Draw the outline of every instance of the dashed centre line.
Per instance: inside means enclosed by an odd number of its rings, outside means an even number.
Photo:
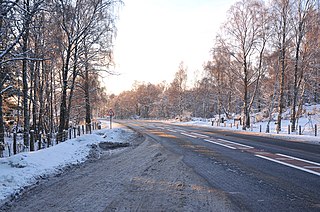
[[[222,142],[218,142],[211,140],[206,139],[204,140],[210,143],[216,144],[222,146],[232,149],[236,149],[237,148],[221,143]]]
[[[219,139],[217,140],[221,141],[234,145],[238,147],[238,149],[245,149],[243,148],[248,149],[255,148],[247,145],[246,145],[238,143],[223,139]]]
[[[199,136],[201,138],[209,138],[209,136],[201,134],[200,134],[194,132],[190,133],[197,136]]]
[[[271,153],[256,149],[254,147],[235,142],[223,139],[218,139],[210,138],[210,136],[193,132],[188,132],[184,130],[178,129],[172,130],[174,129],[169,129],[161,127],[156,127],[160,129],[166,130],[193,138],[201,138],[210,143],[222,146],[230,149],[237,150],[242,150],[246,152],[254,154],[257,157],[274,162],[280,164],[293,168],[313,174],[320,176],[320,163],[315,162],[283,154],[277,153]]]
[[[189,137],[196,138],[198,137],[190,134],[189,134],[181,132],[181,134]]]

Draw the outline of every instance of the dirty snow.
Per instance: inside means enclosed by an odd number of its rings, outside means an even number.
[[[23,152],[13,156],[4,158],[0,158],[0,204],[8,198],[22,191],[24,187],[32,185],[44,177],[61,172],[66,167],[75,164],[81,163],[87,160],[91,149],[92,149],[92,145],[102,142],[125,142],[133,132],[122,126],[114,123],[113,129],[105,129],[94,131],[93,134],[83,135],[77,138],[68,140],[64,142],[46,149],[43,149],[39,151],[31,152]]]

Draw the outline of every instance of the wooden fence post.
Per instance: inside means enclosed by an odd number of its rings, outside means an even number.
[[[13,134],[13,153],[14,155],[17,154],[17,135],[15,131]]]
[[[8,154],[10,158],[11,155],[11,148],[9,143],[5,143],[5,147],[6,145],[8,149]]]
[[[74,138],[76,138],[77,134],[76,136],[77,133],[76,132],[76,127],[73,127],[74,134]]]
[[[42,143],[42,135],[43,134],[39,133],[38,140],[38,150],[41,150],[42,146],[41,141]]]
[[[66,141],[68,136],[68,134],[67,130],[63,130],[63,141]]]
[[[35,142],[34,139],[35,139],[34,134],[34,130],[30,130],[30,151],[35,151],[34,142]]]
[[[299,124],[299,135],[303,134],[302,133],[301,130],[301,126]]]
[[[72,137],[72,128],[69,128],[68,131],[69,139],[73,138]]]
[[[51,143],[51,135],[49,132],[47,135],[47,148],[50,147]]]

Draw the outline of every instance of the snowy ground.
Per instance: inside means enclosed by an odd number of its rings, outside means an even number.
[[[7,199],[20,192],[26,187],[34,184],[42,178],[62,172],[66,167],[86,161],[89,157],[90,151],[94,145],[103,142],[126,142],[128,139],[134,132],[118,124],[114,124],[113,129],[105,129],[94,131],[93,134],[83,135],[77,138],[73,139],[67,141],[43,150],[32,152],[23,152],[13,156],[4,158],[0,158],[0,205]]]
[[[20,178],[16,175],[26,175],[18,168],[10,166],[11,157],[7,159],[0,167],[5,167],[18,173],[10,176],[8,171],[6,175],[1,174],[0,184],[12,183],[11,187],[16,186],[10,193],[18,191],[21,187],[34,183],[42,175],[36,172],[35,167],[44,166],[41,170],[45,173],[59,173],[58,174],[40,181],[36,185],[26,189],[12,201],[8,201],[0,207],[0,211],[20,212],[25,211],[84,211],[160,211],[239,211],[238,207],[234,205],[225,193],[211,187],[207,181],[194,172],[194,170],[183,163],[183,157],[167,150],[157,142],[149,137],[145,137],[124,128],[119,128],[112,130],[98,131],[93,135],[86,136],[63,143],[68,145],[61,149],[70,149],[70,145],[78,147],[66,152],[56,149],[60,154],[54,156],[44,157],[44,162],[40,157],[27,154],[28,166],[20,169],[33,169],[32,174],[29,178]],[[117,151],[103,148],[101,144],[108,144],[104,142],[94,145],[104,140],[111,141],[129,141],[130,147],[122,148]],[[66,154],[71,156],[63,159],[54,166],[50,166],[50,171],[46,170],[47,164],[51,159]],[[72,166],[62,173],[58,172],[64,166],[86,160],[89,154],[89,160],[76,166]],[[33,156],[36,164],[31,164]],[[38,155],[42,150],[32,154]],[[7,179],[12,177],[12,181]]]
[[[265,136],[284,138],[288,140],[313,143],[316,144],[320,144],[320,105],[314,105],[312,106],[305,106],[303,115],[299,118],[298,122],[298,126],[301,126],[301,135],[299,135],[299,129],[295,132],[291,132],[288,135],[288,127],[290,124],[290,110],[286,111],[283,115],[284,119],[282,121],[282,130],[277,133],[276,128],[275,122],[277,114],[273,114],[273,121],[270,122],[270,133],[266,133],[267,125],[267,118],[262,118],[262,114],[256,114],[251,117],[252,127],[244,131],[242,129],[238,122],[235,123],[234,120],[227,120],[223,123],[218,124],[215,121],[212,127],[212,119],[194,118],[188,122],[172,122],[176,124],[187,125],[204,126],[211,127],[228,130],[240,131],[244,132],[249,133],[254,133]],[[315,136],[315,125],[317,125],[317,136]],[[217,116],[215,120],[218,120]],[[238,123],[238,129],[236,124]]]

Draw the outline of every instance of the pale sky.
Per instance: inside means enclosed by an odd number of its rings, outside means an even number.
[[[194,74],[197,70],[201,73],[203,69],[202,64],[210,59],[210,50],[213,46],[215,37],[222,23],[226,21],[226,12],[237,0],[124,0],[125,5],[120,10],[120,18],[117,23],[118,32],[115,42],[114,54],[116,66],[115,71],[119,72],[120,76],[108,76],[104,81],[108,93],[113,93],[118,94],[122,91],[126,90],[130,90],[134,81],[149,82],[155,84],[164,81],[170,82],[172,81],[181,61],[188,67],[188,75],[189,81],[192,85]]]

